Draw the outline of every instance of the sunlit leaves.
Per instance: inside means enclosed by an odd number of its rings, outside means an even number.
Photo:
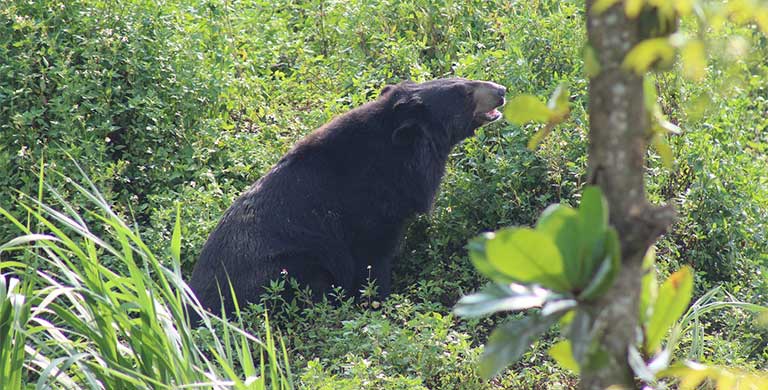
[[[543,212],[535,228],[513,227],[485,234],[471,241],[468,247],[473,262],[479,271],[497,283],[508,284],[512,282],[527,284],[537,284],[556,292],[588,291],[587,295],[582,295],[583,300],[598,297],[612,281],[618,267],[620,254],[617,234],[608,225],[608,211],[607,204],[598,187],[586,187],[578,210],[565,205],[552,205]]]
[[[181,205],[182,204],[178,203],[176,209],[176,216],[172,236],[170,250],[171,254],[173,258],[176,262],[180,262],[181,244]]]
[[[578,374],[580,370],[578,362],[574,359],[572,351],[571,342],[567,340],[562,340],[553,345],[547,353],[559,364],[563,367],[572,371],[577,374]]]
[[[652,306],[656,300],[658,295],[658,284],[655,266],[655,249],[652,245],[647,251],[643,261],[643,276],[641,281],[642,287],[640,301],[640,308],[639,319],[641,324],[646,323],[651,314]]]
[[[679,381],[679,389],[684,390],[692,390],[697,389],[706,379],[715,384],[717,390],[744,389],[764,389],[768,388],[768,376],[727,367],[709,366],[691,362],[684,362],[661,372],[659,376],[664,377],[676,377]]]
[[[768,7],[764,7],[755,11],[754,18],[756,23],[764,34],[768,34]]]
[[[615,4],[619,2],[619,0],[599,0],[595,1],[592,7],[592,12],[599,14],[605,11],[609,8]]]
[[[564,272],[563,260],[557,247],[551,237],[547,235],[528,228],[509,228],[497,232],[493,238],[487,242],[486,253],[491,264],[499,271],[522,283],[536,283],[555,291],[566,291],[570,290],[570,284]]]
[[[692,80],[699,81],[704,78],[706,71],[706,57],[704,43],[700,40],[691,40],[681,49],[681,58],[683,69],[683,75]]]
[[[621,66],[625,69],[632,71],[640,75],[644,74],[654,65],[658,63],[661,68],[666,68],[672,65],[675,53],[675,49],[667,38],[655,38],[645,40],[639,43],[628,52]]]
[[[602,259],[603,252],[605,245],[605,237],[608,227],[608,208],[607,203],[598,186],[590,186],[585,188],[578,211],[580,221],[580,255],[583,268],[589,277]]]
[[[597,55],[594,49],[589,45],[585,45],[583,52],[584,70],[588,78],[592,78],[598,75],[601,70],[601,66]]]
[[[579,308],[581,303],[601,296],[612,284],[620,265],[620,251],[618,235],[608,224],[608,205],[599,187],[588,186],[584,190],[579,208],[575,209],[563,204],[552,205],[543,212],[534,229],[523,227],[506,228],[493,233],[487,233],[472,240],[468,246],[472,260],[478,270],[495,282],[476,293],[462,298],[453,310],[457,315],[473,317],[503,311],[513,311],[542,306],[539,314],[501,326],[492,333],[481,361],[481,373],[488,378],[519,358],[531,342],[558,320],[564,319],[563,326],[568,328],[572,343],[561,343],[550,352],[562,364],[576,371],[580,365],[597,364],[603,355],[594,342],[591,327],[592,320],[589,314]]]
[[[548,207],[544,211],[538,221],[535,229],[542,232],[553,238],[563,258],[564,268],[571,285],[578,286],[581,282],[582,267],[580,258],[581,254],[580,235],[580,228],[581,220],[577,211],[572,208],[565,205],[557,204]]]
[[[672,169],[674,166],[674,154],[670,146],[665,137],[657,132],[653,135],[651,139],[651,143],[659,155],[661,159],[663,165],[668,169]]]
[[[644,0],[625,0],[625,13],[628,17],[633,19],[637,17],[642,9],[644,4]]]
[[[649,118],[651,135],[650,144],[654,147],[661,158],[662,163],[666,168],[671,169],[674,165],[674,154],[666,138],[666,133],[680,134],[681,130],[678,126],[670,122],[663,113],[660,105],[658,101],[654,79],[647,74],[644,79],[644,96],[645,108]]]
[[[508,122],[519,126],[529,122],[546,122],[545,126],[532,136],[528,144],[528,148],[532,150],[548,135],[555,126],[565,120],[570,113],[568,84],[562,83],[554,91],[546,105],[540,101],[535,96],[529,95],[520,95],[513,98],[506,104],[504,111],[504,116]]]
[[[636,19],[644,7],[651,6],[661,10],[665,17],[671,16],[675,14],[682,16],[688,16],[693,10],[693,6],[694,0],[626,0],[624,3],[624,10],[627,17]],[[599,14],[605,11],[612,6],[620,2],[620,0],[597,0],[592,7],[592,12]]]
[[[671,275],[663,284],[659,289],[657,298],[655,302],[647,324],[645,328],[645,348],[646,352],[651,353],[655,351],[659,348],[664,337],[672,325],[677,322],[688,307],[693,291],[693,273],[691,267],[684,267]]]
[[[504,118],[509,122],[516,125],[521,125],[530,122],[544,122],[548,121],[552,114],[551,110],[542,102],[537,97],[530,95],[518,95],[509,100],[505,106],[504,111]]]

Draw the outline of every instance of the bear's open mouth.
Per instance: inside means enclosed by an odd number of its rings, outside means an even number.
[[[490,111],[483,114],[483,119],[488,122],[492,122],[497,120],[502,117],[502,113],[496,108],[494,108],[494,109]]]
[[[483,122],[488,123],[495,121],[501,118],[503,114],[498,109],[503,106],[506,102],[504,98],[502,98],[499,104],[491,110],[487,112],[481,113],[478,115]]]

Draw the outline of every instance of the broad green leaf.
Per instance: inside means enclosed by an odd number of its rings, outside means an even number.
[[[479,370],[481,376],[488,379],[494,376],[507,366],[517,361],[529,347],[531,343],[552,326],[564,313],[560,312],[549,316],[541,316],[535,315],[503,324],[494,330],[491,334],[480,359]]]
[[[605,244],[605,257],[593,277],[589,284],[578,297],[582,300],[592,300],[601,296],[611,287],[620,267],[621,263],[620,259],[621,255],[618,234],[615,229],[609,227],[606,233]]]
[[[513,311],[526,309],[540,306],[553,294],[548,290],[534,286],[528,286],[517,284],[503,285],[495,283],[491,283],[486,286],[479,292],[461,298],[454,308],[454,313],[463,317],[477,317],[502,311]]]
[[[549,134],[554,127],[554,122],[550,122],[540,129],[532,136],[527,145],[527,149],[534,151],[537,147]]]
[[[569,326],[573,320],[574,316],[575,316],[576,310],[569,310],[559,321],[560,326],[563,327]]]
[[[608,206],[599,187],[595,186],[589,186],[584,189],[581,202],[579,207],[581,242],[580,255],[584,263],[582,270],[582,280],[588,280],[595,271],[596,268],[603,259],[603,251],[605,235],[608,225]]]
[[[532,95],[518,95],[513,98],[505,105],[504,112],[504,116],[507,121],[518,126],[530,122],[545,122],[549,121],[552,115],[552,111],[542,102],[536,97]]]
[[[646,253],[643,262],[643,267],[642,288],[639,305],[640,311],[640,324],[646,324],[651,315],[651,311],[658,295],[658,284],[655,267],[655,247],[651,246]]]
[[[760,29],[764,34],[768,34],[768,7],[763,7],[756,11],[754,17],[757,24]]]
[[[625,5],[625,13],[628,18],[633,19],[637,18],[644,5],[645,1],[643,0],[626,0]]]
[[[570,97],[568,85],[567,83],[560,83],[550,97],[547,106],[553,114],[550,118],[550,122],[562,122],[570,111],[569,101]]]
[[[659,106],[656,86],[655,79],[652,75],[648,74],[644,76],[643,80],[644,102],[646,111],[649,113],[654,113],[656,108]]]
[[[744,24],[750,21],[757,9],[757,5],[755,1],[734,0],[726,2],[727,16],[733,21],[738,24]]]
[[[593,5],[590,11],[597,15],[598,15],[602,13],[615,4],[619,2],[619,0],[597,0]]]
[[[695,81],[699,81],[704,78],[706,71],[706,57],[704,43],[700,40],[696,39],[688,42],[681,50],[681,58],[683,69],[683,75],[688,78]]]
[[[676,25],[675,20],[678,16],[676,14],[675,4],[678,0],[671,1],[667,0],[647,0],[648,3],[655,8],[655,15],[650,14],[658,18],[658,30],[652,30],[652,33],[656,33],[660,35],[667,35],[675,31],[671,28]]]
[[[486,255],[486,244],[488,240],[495,236],[494,233],[486,233],[474,238],[468,243],[467,247],[471,261],[477,270],[483,275],[495,282],[503,284],[507,284],[515,281],[508,276],[502,273],[490,263]]]
[[[577,374],[579,373],[579,366],[573,356],[571,345],[570,341],[566,340],[562,340],[553,345],[549,350],[548,353],[555,361],[563,367],[572,371]]]
[[[684,17],[690,15],[693,10],[694,0],[675,0],[673,3],[675,10],[680,17]]]
[[[667,38],[655,38],[645,40],[637,44],[626,56],[621,67],[625,69],[633,71],[639,75],[645,74],[656,61],[660,63],[662,67],[666,67],[672,64],[674,58],[675,50]]]
[[[500,272],[522,283],[536,283],[555,291],[569,291],[571,287],[564,272],[563,260],[553,239],[547,235],[528,228],[507,228],[496,232],[495,237],[486,241],[486,255],[490,264]]]
[[[593,78],[599,74],[601,70],[601,66],[597,54],[594,49],[589,45],[585,45],[583,54],[584,66],[584,70],[588,78]]]
[[[655,133],[651,140],[652,144],[661,158],[663,165],[668,169],[672,169],[674,166],[674,155],[672,150],[665,137],[659,133]]]
[[[545,121],[547,122],[545,126],[537,131],[531,138],[527,146],[529,150],[534,150],[552,130],[555,126],[565,120],[570,113],[568,85],[565,83],[560,83],[551,96],[547,104],[548,115]],[[544,110],[531,107],[529,114],[539,110],[543,118]],[[535,105],[541,104],[537,99]]]
[[[562,257],[565,273],[572,286],[580,287],[580,279],[583,265],[580,255],[580,218],[576,210],[566,205],[560,204],[554,204],[546,208],[540,216],[536,226],[536,230],[546,234],[553,238]]]
[[[664,337],[672,325],[678,321],[687,308],[692,296],[693,286],[693,274],[691,268],[686,266],[671,275],[661,286],[659,290],[657,299],[654,305],[652,313],[646,329],[645,349],[647,353],[653,353],[659,348]]]

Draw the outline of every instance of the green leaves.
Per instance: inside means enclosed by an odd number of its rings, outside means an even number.
[[[519,359],[533,341],[547,330],[563,316],[564,312],[557,312],[547,316],[534,315],[518,320],[506,323],[495,329],[491,334],[480,361],[479,370],[482,377],[489,378],[497,374],[505,367]]]
[[[566,119],[570,113],[569,100],[569,92],[567,83],[561,83],[554,91],[546,105],[540,101],[536,96],[530,95],[519,95],[511,99],[506,105],[504,111],[504,116],[508,122],[520,126],[529,122],[543,122],[547,124],[533,135],[527,147],[532,150],[550,133],[554,126],[560,123]]]
[[[609,228],[606,232],[606,246],[603,259],[596,272],[587,286],[583,290],[579,296],[579,299],[588,301],[595,299],[603,295],[610,287],[620,267],[620,251],[618,235],[615,229]]]
[[[580,244],[579,245],[580,218],[577,212],[570,207],[560,204],[556,204],[548,207],[542,214],[536,226],[537,230],[552,237],[560,252],[563,261],[564,269],[570,283],[575,286],[579,284],[581,279],[582,267],[579,260]]]
[[[497,232],[494,238],[487,243],[486,251],[490,264],[501,272],[522,283],[537,283],[554,291],[568,291],[571,286],[564,272],[563,260],[557,247],[551,237],[529,228],[508,228]]]
[[[601,66],[597,54],[594,49],[590,45],[586,45],[583,50],[583,54],[584,68],[587,77],[592,78],[599,74],[601,70]]]
[[[768,388],[768,376],[728,367],[709,366],[691,362],[685,362],[665,370],[658,375],[661,377],[676,377],[679,381],[679,389],[684,390],[692,390],[696,389],[706,380],[716,384],[716,389],[763,389]]]
[[[620,250],[616,232],[608,226],[608,210],[607,205],[598,187],[586,187],[578,211],[566,205],[552,205],[543,212],[535,229],[520,227],[506,228],[494,233],[487,233],[471,241],[468,247],[471,259],[479,271],[497,283],[507,283],[537,284],[555,292],[580,294],[581,299],[594,299],[609,287],[619,267]]]
[[[654,65],[658,63],[660,67],[667,68],[671,66],[673,62],[675,53],[675,48],[670,44],[669,39],[665,38],[656,38],[645,40],[639,43],[628,52],[622,64],[624,69],[633,71],[639,75],[643,75]]]
[[[662,285],[659,289],[657,298],[654,305],[645,330],[645,348],[646,352],[650,353],[654,352],[660,348],[662,340],[670,328],[682,315],[688,307],[692,295],[693,287],[693,273],[691,268],[686,266],[671,275]]]
[[[530,122],[544,122],[548,121],[552,114],[551,110],[542,102],[536,97],[532,95],[518,95],[513,98],[505,105],[504,112],[504,118],[509,122],[516,125],[521,125]]]
[[[706,71],[706,57],[704,43],[700,40],[696,39],[688,42],[681,50],[681,60],[683,67],[683,75],[688,78],[695,81],[700,81],[705,77]]]
[[[643,80],[644,92],[644,100],[645,108],[649,118],[651,138],[650,142],[654,147],[661,158],[662,163],[667,169],[671,169],[674,165],[674,154],[666,138],[666,133],[676,134],[680,134],[682,130],[678,126],[668,121],[666,115],[664,115],[658,100],[654,78],[647,74]]]
[[[471,295],[462,297],[454,308],[454,313],[460,316],[467,317],[477,317],[494,313],[500,311],[512,311],[526,309],[540,306],[553,295],[550,291],[536,286],[526,286],[518,284],[502,285],[503,284],[490,283],[479,292]]]
[[[578,374],[580,370],[579,364],[574,358],[572,350],[571,342],[567,340],[561,340],[552,346],[548,352],[549,355],[560,365]]]
[[[575,370],[581,365],[588,367],[601,361],[603,354],[593,339],[592,318],[586,311],[580,309],[580,303],[598,298],[612,285],[620,265],[620,250],[617,232],[608,225],[608,206],[598,187],[586,187],[578,210],[563,204],[550,205],[543,213],[534,228],[514,227],[479,236],[469,243],[470,257],[478,270],[495,282],[477,293],[462,298],[453,310],[457,315],[473,317],[504,311],[522,310],[534,307],[542,307],[540,313],[502,326],[493,332],[481,360],[481,374],[486,377],[494,375],[507,365],[519,358],[533,340],[560,319],[574,318],[563,326],[568,328],[573,344],[558,344],[550,353],[565,366]]]

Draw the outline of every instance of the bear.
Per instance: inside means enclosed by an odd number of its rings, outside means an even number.
[[[473,135],[476,129],[501,117],[499,109],[505,102],[506,88],[493,82],[468,80],[463,78],[447,78],[418,83],[407,81],[384,87],[376,99],[336,117],[300,140],[262,177],[233,202],[209,236],[194,267],[189,285],[203,307],[220,316],[222,304],[227,315],[234,312],[233,291],[240,306],[248,302],[257,302],[266,285],[284,274],[311,288],[315,300],[337,285],[354,295],[370,278],[377,283],[379,296],[385,297],[390,293],[392,262],[400,243],[406,223],[411,217],[431,210],[451,149],[463,140]]]

